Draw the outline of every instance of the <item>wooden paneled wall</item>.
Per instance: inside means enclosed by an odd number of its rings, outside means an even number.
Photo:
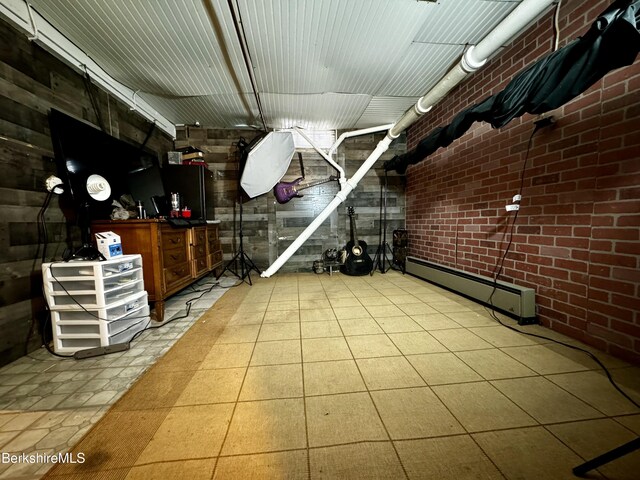
[[[40,331],[45,318],[45,304],[42,294],[41,267],[43,240],[38,227],[38,215],[46,198],[45,179],[56,172],[47,116],[52,106],[97,125],[97,116],[92,108],[83,77],[35,44],[8,24],[0,19],[0,126],[0,366],[41,346]],[[97,87],[92,86],[107,133],[140,146],[150,129],[151,124]],[[46,260],[59,259],[67,245],[66,238],[78,238],[75,227],[68,223],[61,207],[62,197],[53,197],[45,216],[48,236]],[[161,157],[172,148],[172,140],[156,129],[146,145]]]
[[[271,192],[252,199],[244,198],[242,230],[244,251],[260,269],[265,269],[273,262],[332,199],[338,191],[338,182],[330,182],[304,190],[302,198],[296,198],[285,204],[279,204]],[[383,162],[398,153],[404,153],[406,148],[404,137],[400,137],[363,179],[342,207],[333,213],[282,268],[281,272],[311,271],[314,260],[320,259],[326,248],[343,248],[350,236],[347,206],[353,206],[357,215],[357,235],[369,245],[369,253],[373,257],[378,247],[380,226],[381,183],[384,179]],[[221,221],[221,238],[226,261],[232,258],[239,248],[239,205],[237,191],[239,170],[236,144],[242,136],[248,143],[259,133],[251,130],[217,130],[204,127],[184,127],[177,130],[176,148],[191,146],[204,150],[206,160],[214,175],[215,194],[214,205],[215,218]],[[384,134],[370,134],[346,140],[338,150],[336,158],[349,179],[373,150]],[[391,247],[393,229],[405,227],[404,177],[389,173],[387,201],[387,241]],[[314,149],[301,149],[305,173],[305,183],[317,182],[337,173]],[[283,181],[291,181],[301,176],[300,165],[296,154]]]

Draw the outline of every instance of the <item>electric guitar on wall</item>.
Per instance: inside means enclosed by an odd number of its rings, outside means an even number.
[[[373,267],[373,262],[367,251],[367,244],[363,241],[358,241],[354,216],[354,207],[348,207],[348,212],[350,219],[351,239],[347,244],[345,248],[346,254],[346,258],[341,268],[341,272],[348,275],[357,276],[368,275],[371,271]]]
[[[339,179],[335,176],[332,176],[326,179],[315,182],[299,185],[305,177],[301,177],[291,182],[280,182],[274,186],[274,194],[278,202],[282,204],[289,202],[293,197],[301,197],[304,195],[297,193],[301,190]]]

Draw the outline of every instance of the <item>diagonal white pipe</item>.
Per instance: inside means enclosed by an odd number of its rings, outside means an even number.
[[[378,132],[384,130],[388,130],[395,124],[388,124],[347,132],[342,133],[335,143],[329,148],[328,154],[331,155],[336,151],[339,146],[346,138]]]
[[[356,172],[343,186],[341,190],[325,208],[261,276],[270,277],[294,254],[315,231],[346,198],[381,156],[388,148],[390,143],[422,115],[427,112],[439,101],[443,98],[469,74],[483,66],[489,57],[501,47],[506,44],[557,0],[523,0],[501,23],[475,46],[468,49],[458,63],[426,94],[394,124],[387,134]]]
[[[334,161],[331,156],[322,150],[302,129],[298,127],[293,127],[316,151],[332,166],[339,172],[339,178],[342,185],[346,180],[345,173],[341,166]]]

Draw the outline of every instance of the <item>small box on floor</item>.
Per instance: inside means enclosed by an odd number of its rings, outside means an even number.
[[[123,254],[120,236],[112,232],[100,232],[95,234],[96,239],[97,247],[100,253],[107,259],[115,257]]]

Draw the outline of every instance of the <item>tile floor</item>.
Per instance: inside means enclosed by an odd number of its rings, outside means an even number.
[[[516,333],[497,324],[481,306],[421,281],[392,271],[365,277],[305,274],[278,274],[269,279],[257,279],[210,349],[140,456],[127,478],[151,478],[162,471],[162,478],[230,478],[449,479],[531,479],[572,478],[571,468],[640,434],[640,410],[615,391],[589,357],[548,341]],[[204,312],[208,305],[195,306],[190,318],[150,332],[125,354],[80,362],[60,360],[39,351],[0,370],[0,451],[64,451],[89,429],[116,398]],[[620,385],[640,403],[640,370],[606,355],[598,354]],[[639,451],[593,472],[590,478],[633,479],[640,470]],[[49,466],[1,465],[0,478],[38,478]],[[521,329],[577,344],[537,325]],[[176,298],[173,309],[183,304]]]
[[[211,288],[215,280],[207,276],[166,302],[166,319],[185,316],[187,308],[184,302],[193,299],[188,317],[178,319],[159,328],[146,331],[136,340],[129,351],[79,361],[54,357],[43,348],[0,368],[0,452],[13,453],[32,453],[51,454],[66,451],[75,444],[124,392],[179,339],[186,330],[224,294],[224,288],[234,284],[236,279],[222,278],[219,286]],[[11,464],[0,460],[0,479],[38,479],[50,468],[51,464],[33,463]]]

